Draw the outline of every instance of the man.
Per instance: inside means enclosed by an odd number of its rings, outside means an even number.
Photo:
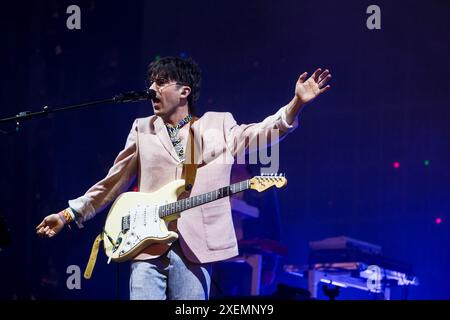
[[[203,162],[198,167],[191,195],[197,195],[229,185],[232,162],[220,161],[225,157],[235,158],[239,152],[246,151],[250,141],[259,135],[269,137],[275,129],[281,138],[297,127],[297,117],[303,106],[330,88],[327,83],[331,76],[327,70],[317,69],[311,77],[307,79],[307,72],[300,75],[295,87],[293,99],[275,114],[258,123],[247,125],[238,125],[230,113],[207,112],[195,122],[190,122],[200,93],[201,74],[199,67],[192,60],[173,57],[166,57],[150,63],[148,74],[150,88],[156,91],[156,96],[152,101],[154,116],[135,120],[123,150],[119,153],[106,177],[93,186],[82,196],[69,202],[69,207],[58,213],[49,215],[36,227],[38,235],[49,238],[59,233],[67,223],[76,221],[79,226],[99,212],[129,187],[137,175],[139,192],[153,192],[170,182],[181,177],[185,158],[185,151],[191,125],[195,139],[201,142]],[[238,254],[237,242],[233,227],[230,204],[227,197],[217,201],[187,210],[177,222],[179,238],[165,253],[156,258],[144,250],[135,257],[131,265],[130,299],[209,299],[211,276],[211,263],[231,258]]]

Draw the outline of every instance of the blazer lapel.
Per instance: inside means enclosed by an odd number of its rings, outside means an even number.
[[[175,149],[173,146],[166,128],[164,124],[162,119],[158,116],[154,123],[155,129],[156,134],[160,140],[162,144],[169,154],[178,162],[180,162],[180,161],[177,154],[176,155]]]

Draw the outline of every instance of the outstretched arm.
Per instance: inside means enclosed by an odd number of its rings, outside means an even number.
[[[137,139],[137,119],[133,125],[124,148],[116,158],[106,177],[97,183],[88,190],[85,195],[73,200],[69,201],[69,207],[56,214],[56,213],[46,216],[36,228],[36,233],[40,236],[49,238],[54,236],[62,230],[65,224],[75,220],[80,227],[82,222],[88,220],[110,203],[122,192],[127,189],[137,173],[137,169],[138,155],[137,150],[138,146]],[[71,210],[76,210],[77,215]]]
[[[227,133],[227,141],[229,148],[234,156],[243,151],[251,152],[256,148],[265,147],[264,141],[274,141],[268,138],[273,134],[275,129],[278,133],[277,137],[281,140],[288,133],[295,129],[297,125],[297,117],[302,107],[313,100],[321,94],[327,91],[331,87],[327,83],[331,77],[328,70],[322,71],[319,67],[311,77],[307,79],[307,72],[302,73],[296,83],[294,97],[288,104],[283,107],[275,114],[266,118],[262,122],[250,124],[238,125],[230,113],[225,114],[224,128]],[[263,144],[254,144],[256,138],[261,135],[267,139],[260,139],[259,142],[263,141]]]
[[[286,107],[286,120],[288,124],[292,124],[297,117],[300,111],[305,105],[313,100],[321,94],[329,90],[331,85],[326,85],[329,80],[331,79],[331,75],[327,69],[323,71],[319,68],[307,79],[308,72],[303,72],[296,83],[295,92],[295,96],[291,101]]]

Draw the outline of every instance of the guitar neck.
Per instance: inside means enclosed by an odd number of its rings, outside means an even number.
[[[175,202],[160,206],[159,209],[159,216],[162,218],[183,211],[202,205],[206,203],[212,202],[217,200],[243,191],[249,189],[250,185],[250,180],[248,179],[216,190],[199,195],[177,201]]]

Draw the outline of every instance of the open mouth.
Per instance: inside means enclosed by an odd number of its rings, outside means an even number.
[[[151,99],[152,103],[152,105],[153,107],[158,109],[160,108],[160,104],[161,100],[157,97],[155,97]]]

